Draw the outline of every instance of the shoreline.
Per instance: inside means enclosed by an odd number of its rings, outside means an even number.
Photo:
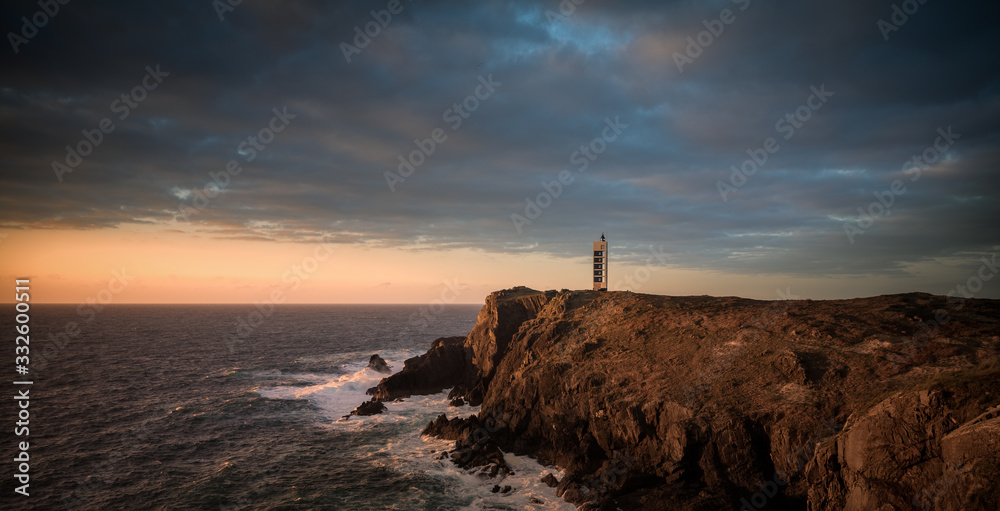
[[[937,488],[937,501],[956,504],[1000,498],[983,475],[1000,470],[999,414],[990,412],[1000,401],[1000,300],[971,299],[957,310],[945,298],[917,292],[847,300],[753,300],[731,297],[673,297],[621,292],[539,291],[522,287],[491,293],[468,336],[437,339],[426,354],[407,360],[404,368],[367,391],[374,401],[388,401],[450,388],[449,399],[481,405],[481,412],[466,418],[434,419],[423,432],[456,441],[448,456],[464,470],[495,478],[506,473],[505,454],[528,455],[542,464],[564,470],[556,491],[566,502],[597,509],[631,508],[684,509],[780,506],[791,509],[852,507],[859,502],[904,506],[926,487]],[[910,342],[937,310],[948,307],[952,319],[922,344]],[[880,487],[875,473],[889,473],[908,483],[905,489]],[[894,462],[910,450],[910,442],[926,443],[925,453],[905,463]],[[945,472],[959,460],[979,470]],[[945,477],[956,480],[943,490],[934,483]],[[891,436],[899,431],[914,431],[904,440]]]

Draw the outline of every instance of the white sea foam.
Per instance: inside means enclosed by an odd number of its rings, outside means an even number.
[[[309,373],[281,373],[280,377],[313,384],[305,386],[301,385],[260,387],[255,391],[263,397],[273,399],[306,400],[315,406],[329,419],[336,420],[349,413],[361,403],[370,399],[365,390],[377,385],[387,374],[372,370],[367,367],[369,354],[362,359],[355,358],[360,354],[346,354],[355,359],[339,364],[340,375]],[[394,374],[402,369],[405,360],[414,354],[410,351],[385,352],[383,356]],[[269,372],[265,375],[272,378],[276,375]]]
[[[312,386],[279,386],[258,389],[262,396],[274,399],[305,399],[318,408],[329,421],[327,427],[361,432],[392,425],[397,432],[387,439],[384,445],[374,445],[360,456],[388,459],[393,470],[422,474],[441,479],[449,496],[458,502],[471,502],[464,508],[470,511],[487,509],[532,510],[557,510],[574,511],[576,507],[557,497],[556,490],[539,481],[544,474],[551,473],[561,479],[565,474],[557,468],[544,466],[529,457],[505,454],[505,459],[515,475],[485,481],[466,472],[449,461],[434,459],[442,452],[453,448],[455,442],[420,436],[426,423],[443,413],[450,418],[468,416],[479,411],[478,407],[449,407],[448,390],[437,394],[411,397],[400,401],[386,403],[386,413],[370,416],[356,416],[344,421],[337,420],[371,397],[364,393],[386,375],[367,369],[367,354],[361,359],[341,365],[342,375],[318,374],[282,374],[284,378],[311,382]],[[382,353],[395,372],[403,367],[402,361],[413,353]],[[506,494],[492,493],[493,485],[512,486],[512,491]]]
[[[503,456],[515,475],[484,481],[460,468],[449,461],[436,459],[440,452],[454,449],[454,442],[421,436],[420,432],[428,421],[443,413],[450,418],[465,417],[479,412],[479,407],[448,407],[447,392],[428,396],[414,396],[404,401],[387,404],[388,410],[383,414],[366,417],[361,421],[350,420],[355,428],[373,427],[380,424],[411,422],[412,427],[406,428],[376,452],[389,454],[395,461],[395,470],[420,472],[448,481],[448,492],[458,500],[472,500],[466,508],[471,511],[484,509],[551,510],[575,511],[575,507],[557,496],[555,488],[550,488],[539,480],[548,472],[561,479],[566,474],[554,467],[547,467],[526,456],[518,456],[508,453]],[[493,485],[512,486],[511,492],[506,494],[492,493]],[[530,502],[533,498],[543,503]]]

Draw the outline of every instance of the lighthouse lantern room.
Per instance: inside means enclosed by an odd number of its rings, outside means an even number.
[[[593,280],[593,289],[596,291],[607,291],[608,287],[608,248],[606,239],[604,234],[602,233],[600,241],[593,242],[593,261],[594,265]]]

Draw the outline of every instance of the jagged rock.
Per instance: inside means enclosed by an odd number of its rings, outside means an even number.
[[[387,364],[385,360],[377,354],[373,354],[370,359],[368,366],[368,368],[378,372],[387,373],[391,373],[391,367]]]
[[[968,391],[979,392],[981,387],[974,385],[970,388],[951,388],[947,394],[939,391],[922,390],[894,394],[849,423],[842,435],[819,451],[809,463],[806,474],[809,484],[809,501],[818,509],[834,507],[847,510],[875,509],[883,507],[953,510],[966,509],[973,502],[1000,502],[1000,488],[988,474],[1000,474],[1000,420],[992,410],[971,419],[960,410],[963,404],[976,399],[970,395],[961,395]]]
[[[476,426],[470,419],[457,418],[450,420],[445,414],[441,414],[434,420],[428,423],[422,432],[422,435],[431,436],[448,440],[457,440]]]
[[[381,402],[373,399],[362,404],[352,411],[350,415],[367,416],[378,414],[383,412],[386,410],[386,406]]]
[[[417,395],[435,394],[447,388],[465,383],[472,379],[473,370],[470,351],[464,345],[465,337],[448,337],[435,340],[426,354],[411,358],[404,362],[404,368],[397,373],[382,379],[378,385],[367,390],[368,394],[379,400],[385,401]]]
[[[557,487],[559,482],[555,476],[550,473],[548,473],[539,480],[545,484],[550,487]]]
[[[552,291],[542,293],[522,286],[494,293],[487,297],[486,302],[477,319],[477,323],[467,337],[467,345],[472,351],[473,363],[477,371],[477,383],[487,386],[494,376],[496,368],[507,352],[509,343],[524,323],[534,319],[556,293]]]
[[[481,381],[475,383],[471,388],[467,388],[464,384],[456,385],[449,393],[448,398],[451,399],[464,398],[470,406],[478,406],[482,403],[483,393],[483,386]],[[473,379],[471,376],[470,381]]]
[[[453,407],[460,407],[465,405],[466,403],[464,399],[460,398],[455,398],[450,401],[449,405]]]
[[[496,425],[488,420],[484,421],[479,419],[478,415],[473,415],[468,418],[460,418],[448,419],[443,413],[426,426],[421,434],[456,441],[455,449],[450,453],[450,457],[455,464],[463,468],[477,472],[482,478],[492,478],[498,476],[514,475],[503,458],[503,453],[491,437]]]

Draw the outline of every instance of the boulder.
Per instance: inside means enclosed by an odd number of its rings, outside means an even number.
[[[391,367],[387,364],[385,360],[377,354],[373,354],[370,359],[369,363],[367,367],[377,372],[386,373],[391,373]]]
[[[559,483],[557,479],[554,475],[550,473],[546,473],[546,475],[539,480],[544,483],[550,487],[557,487]]]

